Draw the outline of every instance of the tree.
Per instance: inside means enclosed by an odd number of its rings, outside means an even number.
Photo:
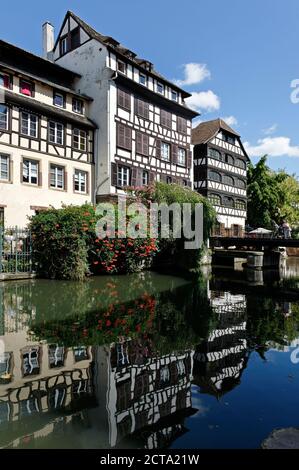
[[[292,227],[299,227],[299,182],[295,174],[291,175],[287,174],[284,170],[280,170],[276,175],[276,180],[278,183],[280,190],[279,194],[280,194],[281,199],[279,202],[279,210],[281,218],[285,219],[289,222]]]

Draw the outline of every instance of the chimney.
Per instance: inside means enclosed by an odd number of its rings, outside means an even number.
[[[45,22],[42,27],[43,37],[43,57],[46,59],[53,61],[54,38],[54,28],[51,23],[47,22]]]

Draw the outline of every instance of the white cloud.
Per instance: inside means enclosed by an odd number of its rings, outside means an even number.
[[[274,133],[275,132],[277,128],[277,124],[276,123],[271,126],[265,129],[263,129],[263,133],[266,135],[270,135]]]
[[[262,139],[259,139],[256,146],[250,146],[249,142],[245,142],[244,145],[247,151],[250,156],[262,156],[266,154],[273,157],[282,156],[295,157],[299,157],[299,146],[292,146],[290,138],[281,136],[283,137],[266,137]]]
[[[220,107],[220,99],[213,91],[209,90],[208,91],[194,92],[192,92],[192,96],[186,99],[186,102],[189,107],[198,111],[203,110],[210,111],[214,111],[219,109]]]
[[[230,126],[237,126],[238,122],[236,118],[232,115],[231,116],[223,117],[222,116],[222,120],[223,120]]]
[[[196,126],[198,125],[202,122],[203,122],[200,118],[196,118],[192,120],[192,128],[198,127]]]
[[[175,83],[179,86],[185,86],[197,84],[201,82],[205,79],[210,77],[211,75],[209,70],[208,69],[206,64],[194,63],[187,63],[189,64],[184,64],[184,77],[186,77],[182,80],[174,80]]]

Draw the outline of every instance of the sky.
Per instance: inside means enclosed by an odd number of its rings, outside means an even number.
[[[147,3],[141,0],[83,1],[76,0],[26,1],[15,0],[1,7],[1,21],[0,38],[41,55],[41,28],[43,22],[50,21],[58,34],[66,10],[71,10],[100,32],[112,36],[128,48],[154,63],[155,68],[167,78],[175,81],[192,94],[188,104],[201,113],[199,120],[203,121],[222,117],[239,133],[254,164],[263,154],[268,154],[268,165],[275,170],[282,168],[291,173],[299,174],[299,57],[298,40],[299,0],[183,0],[151,0]]]

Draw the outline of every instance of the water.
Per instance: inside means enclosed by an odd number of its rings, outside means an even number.
[[[299,426],[299,261],[291,258],[281,272],[261,274],[244,271],[209,273],[192,280],[152,273],[94,278],[85,283],[38,280],[0,284],[0,448],[257,448],[275,427]]]

